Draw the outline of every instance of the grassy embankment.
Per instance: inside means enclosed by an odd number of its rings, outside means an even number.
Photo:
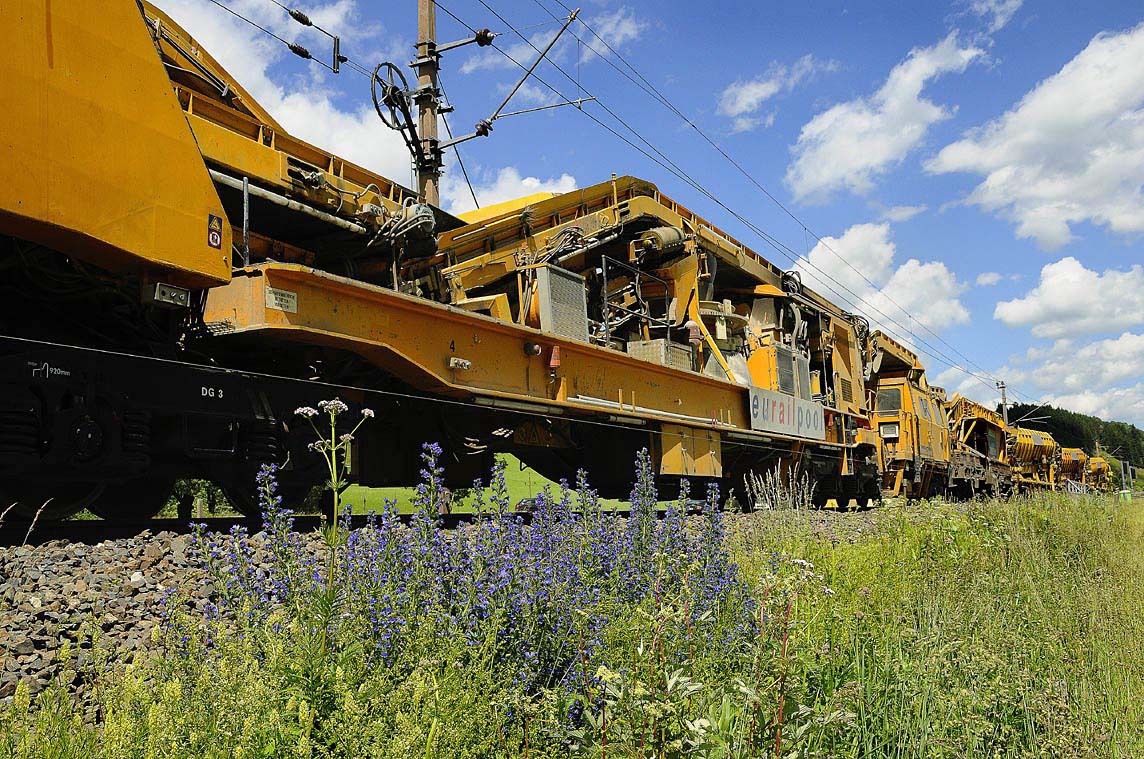
[[[59,692],[0,710],[0,757],[165,755],[167,748],[183,756],[770,756],[1142,756],[1144,748],[1144,505],[1052,495],[1014,503],[891,505],[870,514],[770,512],[730,520],[724,556],[704,544],[720,532],[708,521],[686,541],[678,528],[609,522],[594,530],[557,517],[547,544],[524,532],[487,533],[488,544],[429,567],[414,557],[445,550],[430,530],[378,552],[412,569],[405,580],[372,576],[368,564],[345,563],[338,580],[267,600],[264,585],[236,594],[208,645],[193,632],[200,622],[175,623],[163,657],[100,681],[100,724],[85,727]],[[379,600],[403,620],[397,625],[375,619]],[[737,578],[723,572],[727,556],[738,563]],[[453,578],[446,586],[424,569]]]

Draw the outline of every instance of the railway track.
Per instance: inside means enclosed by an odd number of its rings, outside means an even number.
[[[0,525],[0,546],[40,545],[53,541],[93,544],[108,540],[122,540],[167,532],[179,534],[191,533],[194,525],[203,525],[206,532],[225,533],[236,527],[242,527],[253,533],[263,530],[262,518],[236,517],[213,517],[197,519],[161,518],[136,521],[72,520],[31,524],[15,522]],[[303,514],[293,516],[295,531],[304,533],[319,529],[325,522],[322,516],[315,514]],[[474,521],[477,515],[472,513],[452,513],[439,516],[439,521],[444,528],[451,529]],[[355,529],[365,527],[370,519],[364,515],[354,515],[350,526]],[[517,515],[526,522],[531,518],[526,511]],[[401,519],[407,524],[412,514],[402,514]]]
[[[0,547],[41,545],[53,541],[94,544],[107,540],[120,540],[162,533],[189,534],[196,525],[202,525],[206,532],[225,533],[236,527],[241,527],[253,534],[263,529],[262,517],[230,516],[191,519],[175,518],[154,518],[136,521],[120,521],[110,522],[98,519],[81,519],[39,523],[15,522],[0,523]],[[454,529],[477,520],[478,514],[471,512],[454,512],[438,515],[437,521],[444,529]],[[297,514],[292,517],[295,531],[302,533],[314,531],[326,524],[326,518],[317,514]],[[354,514],[350,521],[351,530],[366,527],[370,521],[369,515]],[[521,510],[512,513],[526,524],[531,521],[532,512]],[[702,503],[696,503],[685,512],[689,516],[703,513]],[[409,512],[398,515],[402,522],[408,524],[414,515]],[[661,519],[668,512],[661,510],[657,514]],[[615,513],[626,514],[626,509],[621,509]]]

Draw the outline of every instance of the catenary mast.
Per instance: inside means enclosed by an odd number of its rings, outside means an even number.
[[[440,192],[439,188],[442,164],[438,141],[439,92],[438,83],[439,59],[436,48],[436,9],[434,0],[418,0],[418,33],[416,69],[417,73],[417,88],[415,96],[418,107],[418,129],[422,150],[416,166],[419,196],[426,202],[434,206],[440,205]]]

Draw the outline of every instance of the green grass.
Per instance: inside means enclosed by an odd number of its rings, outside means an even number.
[[[816,757],[1144,757],[1144,502],[1118,503],[1110,498],[1071,498],[1055,493],[1015,502],[896,504],[865,514],[773,512],[735,518],[727,540],[744,577],[769,615],[789,616],[782,655],[768,641],[759,697],[768,710],[767,730],[782,723],[781,755]],[[217,671],[204,671],[197,661],[141,663],[125,676],[104,674],[98,692],[106,722],[85,727],[60,689],[32,700],[19,693],[14,706],[0,707],[0,757],[158,755],[181,746],[182,737],[217,733],[233,745],[254,745],[261,730],[297,736],[270,756],[326,756],[310,740],[305,705],[285,700],[270,681],[263,661],[250,653],[251,639],[225,640]],[[337,695],[339,706],[330,718],[348,734],[374,735],[391,755],[452,756],[447,745],[461,746],[469,756],[504,756],[488,727],[509,691],[455,641],[433,640],[433,658],[446,680],[407,680],[387,697],[385,714],[366,707],[365,688]],[[733,725],[745,715],[731,691],[697,684],[677,697],[666,692],[652,707],[682,716],[681,725]],[[646,654],[647,616],[616,622],[609,639],[619,665]],[[583,755],[617,757],[659,756],[618,739],[607,747],[588,743]],[[512,471],[513,498],[530,496],[540,484],[516,469]],[[548,702],[530,704],[535,725],[558,725]],[[615,698],[617,725],[625,708],[651,708],[631,694]],[[564,749],[545,750],[538,728],[529,756],[570,756]],[[662,756],[761,756],[772,752],[762,754],[710,751]],[[720,648],[697,652],[717,673]],[[381,670],[356,681],[374,686],[392,675]],[[335,680],[339,683],[356,667],[348,659]],[[729,684],[744,673],[737,669],[720,674]],[[470,661],[463,671],[446,664],[454,659]],[[486,736],[486,749],[478,750],[471,736]]]
[[[813,736],[804,749],[808,756],[1144,756],[1144,503],[1116,504],[1109,498],[1073,499],[1053,494],[1017,504],[993,503],[925,508],[892,507],[876,513],[873,530],[834,542],[805,531],[753,525],[735,535],[738,558],[748,575],[762,571],[759,557],[771,551],[811,561],[832,593],[800,598],[794,608],[799,624],[794,643],[803,702],[821,710],[843,710],[849,720]]]
[[[344,504],[352,506],[354,513],[363,514],[380,511],[387,499],[395,502],[399,512],[407,513],[413,510],[414,487],[395,487],[373,488],[351,485],[344,493],[342,499]],[[512,503],[515,504],[524,499],[532,498],[546,486],[556,489],[557,486],[530,468],[523,466],[519,460],[512,456],[503,456],[506,464],[505,477]],[[458,511],[468,510],[469,506],[462,497],[455,505]]]
[[[355,514],[379,513],[387,500],[393,500],[399,513],[412,513],[415,489],[411,487],[366,487],[352,484],[343,492],[343,503],[352,509]],[[559,485],[542,476],[534,470],[525,466],[515,456],[503,455],[506,465],[506,478],[512,505],[534,497],[546,487],[557,493]],[[238,512],[231,507],[222,493],[204,480],[181,481],[178,486],[180,494],[185,487],[194,489],[192,512],[196,518],[205,518],[209,516],[239,516]],[[463,513],[473,510],[466,493],[461,493],[454,505],[454,512]],[[177,514],[177,502],[173,497],[158,515],[162,518],[175,518]],[[604,499],[601,504],[606,508],[616,508],[624,505],[624,501],[613,499]],[[73,519],[98,519],[95,515],[85,510]],[[208,493],[213,490],[213,509],[208,508]]]
[[[399,513],[412,513],[415,489],[411,487],[384,487],[374,488],[352,485],[342,495],[343,503],[352,508],[355,515],[381,512],[386,500],[393,500]],[[506,465],[505,476],[511,504],[515,505],[523,500],[533,498],[547,486],[553,494],[559,491],[559,485],[544,477],[511,455],[502,455]],[[453,511],[457,513],[467,513],[472,511],[471,497],[462,491],[453,504]],[[600,502],[604,508],[614,508],[624,505],[623,500],[605,499]]]

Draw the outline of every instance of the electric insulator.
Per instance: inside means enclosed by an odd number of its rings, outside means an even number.
[[[313,24],[306,14],[301,11],[294,9],[288,9],[287,13],[299,23],[305,26],[312,26]]]

